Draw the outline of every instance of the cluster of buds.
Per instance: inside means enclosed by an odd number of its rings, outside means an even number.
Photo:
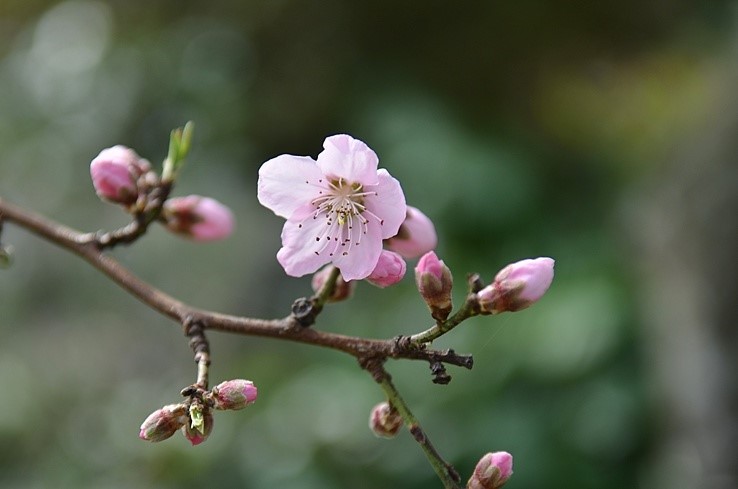
[[[240,410],[255,402],[258,394],[256,386],[250,381],[242,379],[235,379],[220,383],[209,391],[203,393],[195,390],[186,390],[192,396],[183,403],[164,406],[150,414],[141,425],[139,435],[142,440],[154,442],[159,442],[169,438],[179,429],[192,445],[198,445],[207,439],[213,428],[213,420],[212,409],[223,410]]]
[[[467,483],[466,489],[497,489],[503,486],[509,479],[513,473],[512,468],[513,460],[512,456],[508,452],[500,451],[501,452],[488,453],[483,456],[477,464],[472,475]]]
[[[371,410],[369,421],[369,427],[376,436],[386,438],[394,438],[397,434],[404,424],[404,420],[396,409],[389,403],[385,401],[378,404]]]
[[[493,283],[484,288],[476,294],[481,314],[496,314],[507,311],[513,312],[527,308],[539,300],[549,288],[552,282],[554,274],[554,260],[546,256],[534,259],[525,259],[506,266],[496,276]]]
[[[170,150],[163,167],[162,176],[153,171],[149,161],[139,156],[133,149],[120,145],[104,149],[90,163],[90,173],[95,191],[101,199],[121,206],[128,212],[146,220],[147,216],[158,217],[171,232],[199,241],[207,241],[221,239],[231,235],[234,225],[234,219],[230,210],[214,199],[195,195],[177,198],[172,198],[162,202],[163,198],[167,197],[176,176],[177,170],[182,164],[187,153],[191,136],[191,124],[183,130],[173,132],[170,142]]]

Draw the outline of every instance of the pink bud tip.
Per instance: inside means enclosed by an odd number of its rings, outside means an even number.
[[[453,283],[453,278],[449,268],[436,255],[432,250],[421,257],[415,269],[416,284],[421,295],[430,308],[433,317],[438,320],[445,320],[452,309],[452,304],[451,295]]]
[[[138,180],[142,175],[150,170],[150,165],[147,160],[140,158],[134,150],[120,145],[102,150],[90,165],[90,173],[96,193],[101,198],[108,201],[125,205],[132,205],[138,199]]]
[[[164,205],[164,214],[167,228],[174,232],[198,241],[207,241],[223,239],[230,235],[234,227],[234,219],[230,210],[224,205],[212,198],[194,195],[184,197],[172,198],[167,200]]]
[[[418,209],[411,206],[407,206],[406,216],[397,234],[393,237],[385,241],[385,245],[388,249],[396,252],[406,258],[416,258],[434,249],[437,244],[437,235],[433,222],[423,213]]]
[[[383,402],[376,405],[372,410],[370,415],[369,424],[370,428],[376,436],[386,438],[391,438],[396,435],[404,424],[404,420],[396,410],[392,408],[388,402]]]
[[[214,403],[215,409],[228,410],[240,410],[256,401],[258,393],[256,386],[251,381],[242,379],[236,379],[223,382],[212,389],[211,393]]]
[[[391,251],[382,250],[377,265],[370,275],[365,280],[376,286],[382,288],[398,283],[404,277],[406,270],[406,263],[400,255]]]
[[[139,436],[142,440],[154,442],[162,441],[170,437],[187,422],[186,409],[184,405],[180,404],[168,405],[150,414],[142,424],[140,428]]]
[[[467,489],[496,489],[501,487],[508,481],[512,474],[513,456],[507,452],[501,451],[500,452],[488,453],[483,456],[477,464],[472,475],[467,484]]]
[[[183,434],[191,444],[193,446],[199,445],[209,437],[213,428],[213,417],[209,410],[203,413],[203,426],[204,432],[200,431],[190,423],[186,423],[181,429]]]
[[[516,262],[505,267],[497,274],[493,283],[478,292],[477,297],[482,313],[493,314],[508,311],[513,312],[527,308],[539,300],[551,285],[554,275],[554,260],[546,256],[534,259],[527,259]]]

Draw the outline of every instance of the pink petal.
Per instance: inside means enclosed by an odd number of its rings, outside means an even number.
[[[320,187],[326,185],[320,181],[325,180],[315,161],[309,157],[303,157],[284,154],[269,160],[262,165],[259,171],[258,188],[257,196],[260,203],[274,212],[278,216],[289,219],[297,208],[313,199],[317,194]]]
[[[340,269],[342,277],[347,281],[363,279],[370,275],[376,266],[382,249],[381,227],[375,219],[370,219],[367,225],[367,232],[362,237],[358,226],[355,226],[351,235],[353,245],[347,255],[333,256],[333,264]]]
[[[399,234],[391,238],[385,242],[385,247],[400,254],[406,258],[414,258],[419,257],[436,248],[437,242],[437,235],[433,222],[423,213],[418,209],[408,205],[406,217],[400,229]]]
[[[375,152],[364,143],[347,135],[335,135],[327,138],[324,142],[324,150],[318,155],[317,163],[325,176],[342,178],[350,182],[357,182],[365,186],[378,184],[377,174],[378,158]]]
[[[325,248],[327,244],[325,236],[326,226],[324,219],[309,219],[302,222],[288,220],[283,227],[282,236],[283,246],[277,254],[277,258],[287,274],[295,277],[299,277],[316,272],[322,266],[331,262],[332,258]]]
[[[399,182],[394,178],[383,168],[378,171],[378,184],[365,190],[376,192],[376,195],[369,195],[365,197],[367,209],[383,220],[380,232],[382,239],[387,239],[396,235],[406,216],[406,207],[405,198]]]

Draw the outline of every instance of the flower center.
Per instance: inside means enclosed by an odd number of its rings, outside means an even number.
[[[352,247],[360,245],[362,237],[368,233],[369,219],[373,219],[381,225],[384,221],[366,208],[365,197],[369,195],[378,195],[375,191],[365,192],[362,183],[352,182],[339,178],[327,180],[328,185],[323,187],[318,196],[310,202],[315,208],[313,219],[323,218],[326,225],[323,231],[315,237],[316,241],[324,241],[322,246],[314,252],[318,255],[327,251],[331,257],[339,252],[344,256],[348,255]]]

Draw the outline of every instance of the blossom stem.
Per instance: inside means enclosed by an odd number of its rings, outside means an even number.
[[[461,489],[460,480],[460,476],[452,465],[443,460],[424,432],[419,422],[413,413],[412,413],[393,383],[391,377],[382,366],[375,366],[373,374],[386,395],[389,403],[402,417],[411,434],[420,446],[437,475],[444,485],[444,489]]]
[[[462,307],[455,313],[445,321],[438,322],[428,329],[419,333],[410,336],[410,341],[414,344],[418,345],[432,342],[439,337],[445,334],[453,329],[466,319],[478,315],[477,308],[477,300],[475,294],[470,294]]]
[[[336,267],[332,267],[330,274],[318,292],[314,295],[314,306],[321,308],[334,293],[337,281],[341,271]]]

